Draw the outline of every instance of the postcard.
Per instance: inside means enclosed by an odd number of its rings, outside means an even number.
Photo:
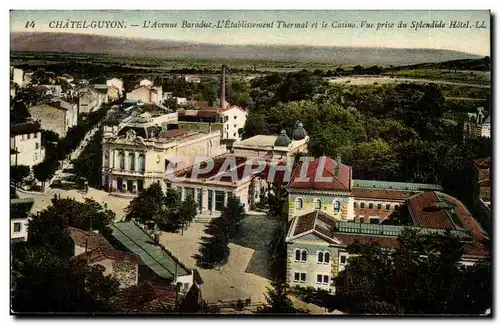
[[[100,10],[14,10],[10,12],[10,167],[11,315],[37,314],[202,315],[288,316],[439,315],[491,316],[493,285],[492,279],[491,162],[491,16],[488,10]]]

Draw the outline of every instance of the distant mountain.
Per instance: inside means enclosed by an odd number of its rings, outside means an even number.
[[[438,62],[463,59],[477,59],[482,57],[468,53],[448,50],[426,49],[417,49],[341,47],[334,47],[263,45],[236,45],[195,43],[148,39],[110,37],[106,36],[83,34],[57,33],[11,33],[10,45],[12,51],[62,52],[79,53],[100,53],[120,55],[142,55],[168,59],[203,59],[232,60],[243,59],[277,61],[319,62],[334,64],[389,65],[408,65],[429,62]]]

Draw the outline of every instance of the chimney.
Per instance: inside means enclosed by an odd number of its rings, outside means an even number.
[[[339,155],[338,153],[336,157],[335,175],[336,176],[338,177],[340,174],[341,157],[340,153]]]
[[[221,87],[220,104],[220,110],[223,110],[225,107],[225,65],[222,65],[222,70]]]

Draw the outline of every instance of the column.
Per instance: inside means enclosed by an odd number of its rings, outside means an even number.
[[[228,195],[226,194],[229,192],[224,191],[224,206],[227,206],[228,199]]]
[[[181,201],[184,201],[185,199],[185,191],[184,187],[181,187]]]
[[[214,190],[212,190],[212,204],[211,211],[215,211],[215,207],[216,195],[216,191]]]
[[[134,193],[138,193],[138,182],[136,178],[134,181],[133,179],[133,189]]]
[[[206,212],[207,211],[209,207],[208,206],[208,191],[206,187],[205,187],[203,188],[202,189],[202,212]]]

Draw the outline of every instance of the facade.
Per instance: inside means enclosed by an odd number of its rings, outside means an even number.
[[[486,117],[484,111],[484,107],[478,107],[477,113],[468,113],[469,120],[464,123],[464,137],[484,137],[491,138],[491,116]]]
[[[77,124],[78,118],[78,109],[77,105],[56,98],[48,100],[42,102],[37,105],[29,107],[28,110],[32,118],[41,124],[41,129],[50,130],[58,134],[61,138],[65,136],[68,129]]]
[[[10,157],[10,165],[24,165],[32,168],[43,161],[45,157],[45,149],[42,145],[41,138],[41,129],[39,123],[24,123],[20,124],[15,124],[10,126],[10,144],[11,150],[14,150]]]
[[[140,101],[148,103],[154,103],[161,104],[163,100],[162,87],[160,86],[155,87],[151,86],[141,85],[141,86],[126,94],[126,99]]]
[[[33,198],[29,197],[30,198],[19,198],[10,200],[10,238],[11,242],[20,241],[26,241],[28,237],[27,227],[29,219],[28,216],[33,206],[34,202]]]
[[[109,88],[113,88],[117,90],[118,92],[118,97],[121,97],[123,94],[124,89],[123,80],[119,78],[113,78],[106,80],[106,84],[108,87]]]
[[[24,72],[22,69],[18,68],[13,68],[12,71],[12,82],[18,86],[18,87],[22,87],[25,85],[24,82]]]
[[[169,160],[173,157],[183,156],[189,158],[185,165],[179,165],[178,168],[191,166],[196,156],[213,157],[225,153],[225,148],[220,145],[220,137],[218,133],[188,132],[176,129],[168,130],[160,124],[155,123],[153,119],[145,113],[145,116],[137,116],[124,124],[107,125],[103,142],[103,186],[114,194],[126,193],[134,195],[148,187],[154,182],[163,182],[164,176]]]
[[[98,101],[98,95],[96,91],[91,88],[87,88],[82,91],[81,91],[79,95],[78,102],[79,114],[84,113],[89,113],[96,109],[99,106]]]

